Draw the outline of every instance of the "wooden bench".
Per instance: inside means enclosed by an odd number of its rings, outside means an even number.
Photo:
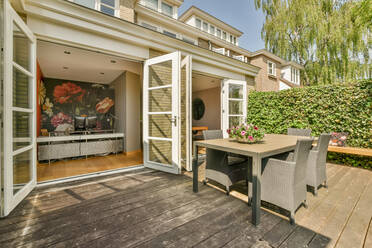
[[[372,149],[366,148],[349,147],[345,147],[329,146],[328,149],[329,152],[343,153],[348,154],[358,155],[363,156],[367,156],[372,157]]]

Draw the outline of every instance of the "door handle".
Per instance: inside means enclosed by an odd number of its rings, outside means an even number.
[[[175,116],[173,118],[172,116],[171,122],[175,125],[173,126],[177,126],[177,117]]]

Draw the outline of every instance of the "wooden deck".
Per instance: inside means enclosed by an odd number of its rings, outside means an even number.
[[[325,247],[372,247],[372,172],[364,170],[335,165],[328,165],[329,189],[320,189],[317,198],[308,193],[309,209],[300,208],[296,214],[297,226],[290,225],[286,219],[263,209],[262,221],[258,228],[250,223],[251,210],[244,201],[244,188],[239,184],[229,197],[219,190],[208,186],[201,186],[198,194],[192,193],[192,183],[190,177],[172,175],[160,172],[145,170],[70,183],[36,190],[14,210],[9,217],[0,220],[0,247],[195,247],[308,247],[312,248]]]

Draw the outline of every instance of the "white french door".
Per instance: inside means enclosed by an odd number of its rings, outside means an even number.
[[[155,169],[171,173],[177,174],[181,173],[181,153],[180,149],[181,133],[180,129],[181,125],[180,116],[180,93],[181,71],[181,52],[175,52],[173,53],[157,57],[145,61],[144,66],[143,101],[143,116],[144,156],[144,166]]]
[[[227,130],[229,128],[240,124],[246,122],[247,112],[247,93],[246,82],[237,80],[226,79],[222,81],[221,101],[222,105],[221,122],[221,126],[223,130],[224,136],[225,138],[228,137]]]
[[[11,6],[8,0],[5,0],[2,8],[4,20],[4,81],[3,96],[4,132],[3,139],[4,158],[3,162],[4,202],[2,215],[6,216],[19,204],[35,186],[36,182],[36,113],[35,109],[36,99],[36,40],[33,34]]]

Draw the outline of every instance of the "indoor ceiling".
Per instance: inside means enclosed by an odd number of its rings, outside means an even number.
[[[142,71],[142,63],[129,61],[113,56],[91,51],[57,44],[43,41],[37,41],[37,59],[44,77],[85,82],[108,84],[117,78],[124,71],[129,71],[140,75]]]
[[[205,90],[218,87],[221,87],[221,79],[216,78],[196,73],[193,73],[192,76],[192,90],[193,92],[198,91]]]

